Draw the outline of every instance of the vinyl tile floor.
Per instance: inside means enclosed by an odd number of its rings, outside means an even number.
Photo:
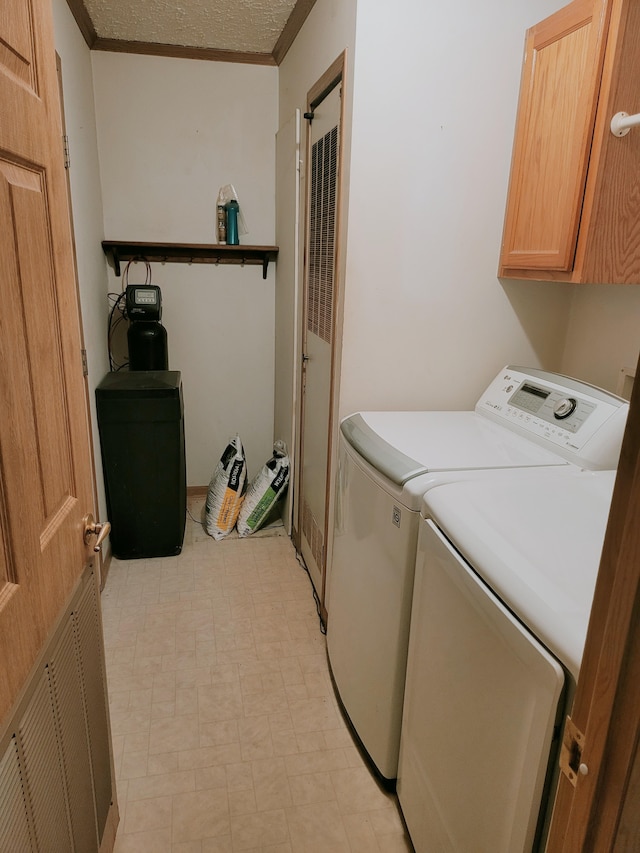
[[[240,540],[235,533],[221,541],[212,540],[197,522],[189,518],[182,553],[176,557],[111,562],[102,598],[111,722],[120,816],[115,853],[399,853],[413,850],[402,821],[395,796],[381,789],[360,753],[341,714],[330,679],[325,644],[309,578],[297,560],[292,543],[280,526]]]

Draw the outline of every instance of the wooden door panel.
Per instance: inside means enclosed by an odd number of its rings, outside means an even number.
[[[41,480],[38,459],[38,445],[34,419],[28,410],[31,399],[28,350],[20,289],[20,274],[15,229],[12,189],[17,183],[20,175],[25,176],[26,171],[4,161],[0,165],[0,222],[4,223],[0,231],[0,255],[4,272],[0,279],[0,298],[2,305],[11,307],[0,312],[0,402],[3,414],[0,418],[0,456],[2,460],[2,498],[5,539],[2,576],[5,582],[21,583],[26,580],[39,546],[38,520],[44,513],[38,490],[34,489],[25,510],[13,512],[9,497],[16,492],[22,492],[23,483],[37,484]]]
[[[508,275],[508,269],[532,269],[570,271],[573,266],[587,173],[604,51],[606,0],[577,0],[528,31],[519,105],[501,259],[501,274]]]
[[[61,119],[50,6],[45,0],[3,0],[0,16],[0,242],[0,297],[3,307],[0,316],[0,545],[0,659],[4,660],[0,682],[0,720],[5,717],[25,683],[38,654],[85,567],[89,553],[83,541],[82,518],[93,509],[89,435],[81,357],[81,340],[66,184],[62,151]]]
[[[51,257],[51,237],[41,176],[27,172],[35,179],[34,186],[28,187],[23,183],[12,187],[13,226],[19,275],[19,287],[22,302],[15,306],[22,314],[29,356],[32,406],[27,406],[36,425],[41,486],[44,503],[44,524],[51,520],[74,492],[69,441],[68,412],[63,378],[61,341],[58,332],[59,322]]]
[[[0,8],[0,62],[10,74],[30,88],[34,88],[35,80],[33,57],[33,45],[31,25],[33,11],[30,4],[24,3],[15,8],[4,2]]]
[[[3,376],[1,400],[11,416],[8,422],[0,422],[0,446],[7,471],[9,489],[29,487],[16,520],[9,519],[14,567],[10,575],[15,581],[19,580],[15,566],[20,564],[26,573],[33,564],[34,548],[44,553],[74,507],[76,491],[70,442],[71,435],[64,377],[63,353],[59,330],[58,307],[51,247],[52,240],[43,175],[36,170],[0,161],[0,215],[3,221],[2,256],[8,273],[0,283],[2,303],[13,308],[0,319],[3,342],[13,342],[2,350]],[[16,554],[16,549],[29,559],[24,564]]]
[[[562,39],[555,41],[537,52],[535,79],[541,97],[532,100],[529,118],[531,125],[524,146],[523,159],[527,165],[523,173],[520,194],[521,211],[515,222],[512,239],[515,247],[532,247],[538,263],[542,262],[542,255],[548,256],[553,265],[566,270],[573,257],[576,230],[573,226],[576,208],[577,182],[585,179],[575,172],[574,164],[580,156],[581,139],[576,137],[580,100],[577,96],[575,81],[584,79],[589,53],[588,29],[584,27]],[[529,264],[531,260],[527,252],[520,250],[518,262]],[[574,176],[574,180],[567,180],[567,176]],[[531,168],[536,162],[540,168]]]
[[[0,743],[19,743],[21,790],[28,803],[30,845],[19,842],[20,849],[107,851],[113,848],[118,817],[112,786],[113,772],[103,666],[95,556],[84,540],[84,516],[95,512],[87,399],[81,359],[82,340],[66,177],[63,158],[61,113],[54,45],[51,0],[2,0],[0,11],[0,371]],[[0,817],[24,831],[24,812],[13,787],[5,799],[0,777]],[[76,616],[83,584],[93,597],[90,624],[80,624]],[[15,773],[9,768],[9,784],[14,785]],[[92,640],[85,649],[81,638]]]

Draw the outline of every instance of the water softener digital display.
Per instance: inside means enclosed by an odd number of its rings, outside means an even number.
[[[160,322],[162,312],[160,287],[153,285],[126,285],[126,313],[130,323],[127,335],[129,354],[129,370],[168,370],[167,332]]]
[[[126,308],[128,316],[131,321],[160,321],[161,317],[161,296],[160,287],[153,285],[127,285],[126,290]]]

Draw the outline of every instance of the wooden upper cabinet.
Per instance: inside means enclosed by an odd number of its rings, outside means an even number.
[[[640,113],[640,4],[634,0],[576,0],[529,30],[527,36],[499,272],[502,277],[601,283],[640,283],[640,128],[634,128],[626,137],[613,137],[609,121],[616,112]]]

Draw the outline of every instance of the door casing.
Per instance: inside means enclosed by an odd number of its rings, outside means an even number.
[[[301,348],[299,354],[299,403],[297,411],[297,448],[295,466],[294,514],[293,542],[307,562],[309,549],[305,544],[303,530],[304,494],[304,462],[305,386],[307,378],[305,342],[306,338],[307,307],[309,274],[311,162],[311,125],[313,113],[329,94],[339,86],[341,90],[338,142],[338,153],[335,215],[334,284],[330,365],[330,383],[326,423],[326,441],[327,453],[325,505],[322,523],[323,547],[320,565],[309,571],[320,603],[322,619],[326,622],[327,616],[325,601],[326,573],[330,550],[330,520],[333,471],[333,452],[339,381],[340,341],[337,332],[342,311],[343,295],[343,284],[340,273],[342,248],[340,238],[343,201],[344,147],[346,51],[343,51],[308,92],[306,117],[307,123],[305,169],[305,220],[302,282],[303,290],[300,335]]]

